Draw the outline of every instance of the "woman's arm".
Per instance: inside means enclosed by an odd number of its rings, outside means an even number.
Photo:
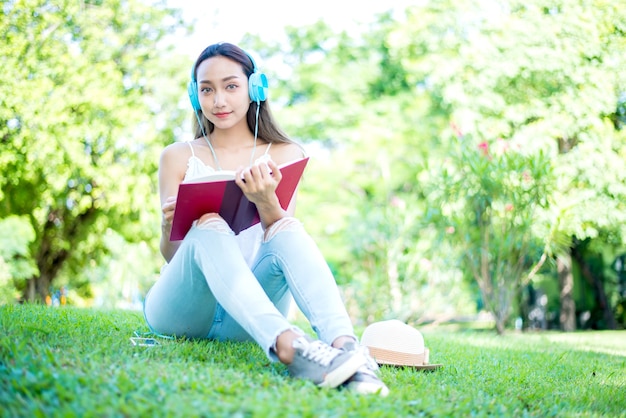
[[[178,188],[184,177],[184,171],[185,167],[181,165],[180,161],[186,161],[185,157],[182,153],[181,147],[176,144],[172,144],[164,149],[160,157],[158,178],[159,180],[159,190],[162,216],[161,223],[161,231],[160,250],[167,263],[171,260],[180,245],[181,241],[171,241],[169,240],[176,203],[176,199]]]

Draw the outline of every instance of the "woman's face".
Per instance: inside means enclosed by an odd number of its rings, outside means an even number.
[[[216,129],[228,129],[240,123],[246,123],[246,117],[250,102],[248,90],[248,79],[239,63],[223,56],[216,56],[203,61],[197,68],[198,94],[199,100],[203,113],[208,120],[214,124]]]

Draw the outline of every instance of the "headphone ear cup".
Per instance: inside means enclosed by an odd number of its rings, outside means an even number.
[[[199,111],[201,108],[199,101],[197,83],[193,80],[191,80],[188,84],[188,94],[191,104],[191,105],[194,110],[195,111]]]
[[[249,76],[249,95],[251,100],[257,102],[264,101],[267,99],[268,83],[267,77],[264,73],[254,72]]]

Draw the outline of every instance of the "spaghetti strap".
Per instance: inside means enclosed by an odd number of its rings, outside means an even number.
[[[188,142],[186,143],[188,143],[191,150],[192,156],[193,157],[195,157],[195,153],[192,145],[190,141]]]

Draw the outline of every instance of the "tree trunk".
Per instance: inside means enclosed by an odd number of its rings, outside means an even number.
[[[496,324],[496,330],[498,335],[501,335],[505,333],[506,318],[503,318],[496,314],[495,317],[496,321],[495,326]]]
[[[572,269],[572,261],[570,253],[557,257],[557,269],[559,281],[560,297],[560,310],[559,321],[561,330],[567,332],[576,330],[576,323],[575,302],[573,298],[573,289],[574,283]]]
[[[616,329],[616,322],[612,311],[601,279],[594,274],[588,264],[584,259],[578,248],[574,247],[570,249],[572,256],[580,266],[583,277],[587,280],[594,290],[597,302],[603,311],[604,317],[606,324],[606,328],[612,330]]]
[[[22,300],[30,302],[34,301],[36,296],[36,284],[35,277],[32,278],[28,280],[28,285],[23,295]]]
[[[35,260],[40,274],[30,279],[22,294],[24,301],[45,303],[46,298],[49,294],[51,285],[61,269],[70,256],[70,248],[76,248],[79,242],[87,236],[90,227],[97,217],[96,208],[92,201],[92,205],[77,217],[68,217],[64,210],[51,210],[48,215],[47,220],[43,225],[39,245],[35,252]],[[59,245],[59,242],[66,242],[66,245]],[[57,223],[61,223],[62,227],[58,227]]]
[[[46,303],[46,298],[50,293],[50,287],[51,281],[48,275],[38,275],[40,276],[35,276],[29,279],[27,287],[22,295],[23,300],[30,303]]]

